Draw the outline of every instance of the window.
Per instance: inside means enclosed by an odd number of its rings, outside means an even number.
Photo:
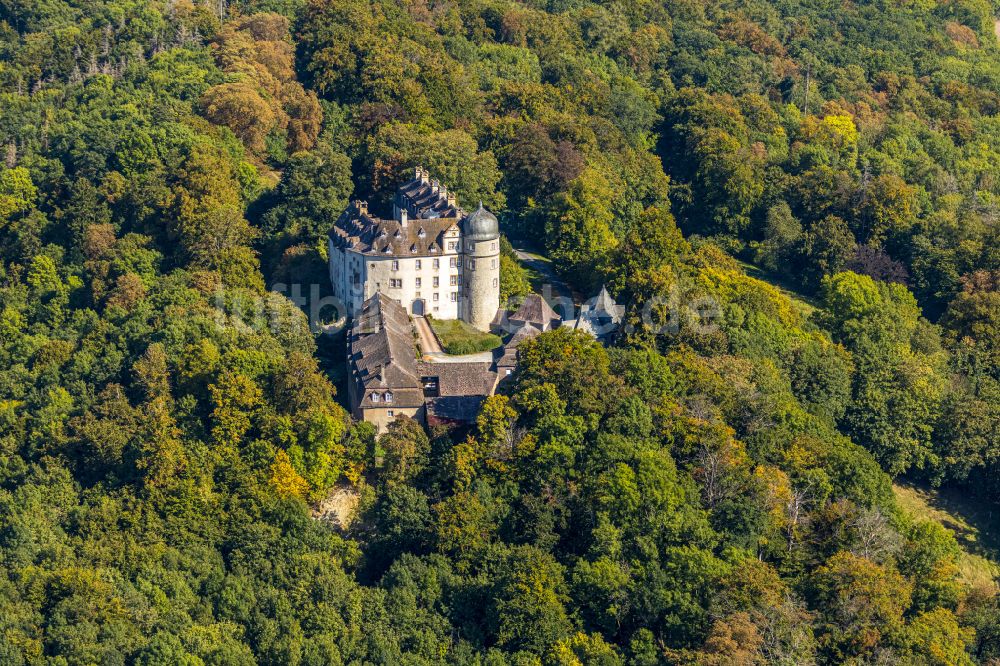
[[[439,307],[436,306],[432,308],[434,312],[438,312],[439,311]]]
[[[387,416],[390,418],[394,417],[394,410],[387,410]],[[509,375],[509,370],[508,373]]]
[[[498,287],[498,280],[499,279],[495,278],[493,280],[493,287],[496,288]]]
[[[436,258],[434,259],[433,260],[433,268],[436,269],[440,268],[440,260]]]
[[[384,401],[387,403],[391,403],[393,399],[393,395],[392,392],[388,391],[384,394]]]
[[[436,288],[439,287],[439,277],[435,275],[432,279],[433,284],[432,286]]]
[[[451,292],[450,295],[450,300],[451,302],[455,302],[457,301],[458,293],[456,292]]]
[[[490,250],[496,250],[497,248],[497,243],[492,241]]]
[[[422,280],[420,277],[416,277],[418,278],[415,278],[415,287],[419,289],[422,285]]]
[[[403,280],[399,279],[391,278],[390,281],[390,288],[402,288],[403,284]]]
[[[415,298],[419,298],[421,297],[421,293],[420,291],[416,291],[415,294]]]
[[[393,260],[392,263],[392,270],[394,271],[398,271],[399,269],[399,261],[397,260]]]
[[[470,258],[468,262],[468,267],[469,269],[474,271],[476,268],[476,263],[474,258]]]
[[[372,403],[376,403],[380,402],[380,395],[377,393],[371,393],[370,398]]]
[[[506,375],[511,375],[512,371],[512,369],[508,368],[506,370]]]
[[[458,261],[457,257],[451,257],[450,260],[450,267],[453,268],[457,268],[458,266]]]
[[[457,242],[453,241],[449,241],[447,246],[449,251],[453,251],[456,250],[457,246]]]
[[[415,260],[415,269],[420,271],[422,267],[422,263],[420,259],[416,259],[418,260]]]
[[[434,293],[433,296],[432,300],[435,302],[439,301],[439,293]],[[437,309],[438,308],[435,308],[435,312]]]
[[[491,259],[491,269],[496,269],[497,267],[497,261],[494,257],[494,259]]]
[[[449,282],[450,286],[457,286],[458,282],[458,276],[456,275],[452,275],[450,276],[450,280]]]

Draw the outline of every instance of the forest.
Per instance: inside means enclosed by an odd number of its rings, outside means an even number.
[[[0,0],[0,666],[482,665],[538,666],[1000,664],[1000,598],[995,584],[972,586],[959,575],[960,546],[949,529],[904,512],[892,491],[894,479],[959,490],[987,507],[1000,503],[1000,50],[989,0]],[[470,209],[480,201],[497,213],[505,236],[538,247],[573,288],[592,294],[603,284],[626,309],[627,326],[610,346],[562,328],[525,342],[511,389],[487,399],[473,428],[429,431],[403,417],[380,435],[343,408],[343,341],[324,334],[281,286],[298,285],[314,300],[328,293],[326,232],[352,197],[382,208],[415,165],[427,167]],[[340,528],[316,518],[316,506],[343,487],[357,495],[355,518]],[[526,274],[509,252],[502,261],[505,295],[530,290]]]

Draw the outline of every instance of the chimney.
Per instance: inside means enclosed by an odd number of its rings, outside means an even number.
[[[443,200],[447,200],[448,191],[445,185],[441,183],[438,194],[439,195],[439,199]]]
[[[431,181],[431,189],[432,193],[438,193],[440,188],[439,181],[435,179]]]
[[[420,167],[417,168],[421,171],[420,172],[419,178],[421,182],[425,184],[428,182],[429,172]]]
[[[414,179],[417,180],[422,180],[423,170],[421,166],[417,166],[414,170]]]
[[[355,202],[356,209],[358,209],[359,213],[363,215],[367,215],[368,211],[368,202],[359,200]]]
[[[447,203],[451,206],[455,207],[457,203],[456,196],[453,192],[448,192],[447,195]]]
[[[405,228],[407,226],[408,218],[408,214],[406,208],[401,208],[399,214],[399,219],[401,227]]]

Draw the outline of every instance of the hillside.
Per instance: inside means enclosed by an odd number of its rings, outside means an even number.
[[[0,664],[13,666],[447,664],[546,666],[689,664],[991,664],[1000,658],[1000,603],[973,543],[993,544],[991,523],[894,482],[905,478],[990,512],[1000,497],[1000,54],[991,2],[581,0],[0,0]],[[517,296],[557,275],[557,292],[589,295],[603,284],[626,309],[623,332],[608,345],[561,328],[522,343],[517,373],[462,435],[400,417],[383,433],[350,417],[334,385],[348,382],[328,277],[327,232],[352,198],[391,211],[393,192],[417,165],[430,170],[469,211],[480,203],[498,214],[502,233],[547,262],[501,243],[500,292]]]
[[[963,552],[958,561],[961,579],[971,588],[984,588],[992,592],[1000,571],[1000,544],[992,507],[985,507],[954,491],[935,491],[910,484],[897,483],[892,486],[901,507],[916,519],[934,521],[955,533]]]

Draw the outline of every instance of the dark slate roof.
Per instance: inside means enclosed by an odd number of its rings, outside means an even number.
[[[534,324],[538,326],[545,326],[561,319],[544,299],[539,294],[528,294],[524,299],[517,311],[513,314],[509,316],[509,321],[515,324],[519,322]]]
[[[436,180],[430,179],[428,172],[419,167],[415,171],[414,178],[400,186],[397,191],[396,200],[398,206],[407,210],[410,217],[422,220],[426,219],[443,218],[458,219],[464,217],[464,213],[457,205],[454,195],[449,196],[447,188]]]
[[[457,422],[470,423],[476,420],[483,402],[484,396],[449,396],[428,399],[426,404],[428,421],[433,422]]]
[[[458,228],[456,217],[428,219],[410,219],[405,226],[395,220],[383,219],[370,215],[364,202],[355,201],[344,211],[329,235],[339,247],[345,247],[362,253],[383,256],[429,256],[440,255],[446,246],[443,236],[452,227]]]
[[[409,317],[404,308],[393,299],[379,293],[364,302],[354,321],[350,334],[350,354],[349,359],[354,380],[358,383],[362,397],[360,407],[385,406],[417,407],[423,403],[422,387],[417,370],[416,349]],[[391,404],[384,403],[384,398],[387,391],[393,396]],[[377,404],[371,400],[372,393],[377,393],[380,399]]]
[[[419,362],[418,367],[421,376],[438,376],[439,388],[439,395],[444,396],[487,396],[491,394],[496,381],[497,373],[491,369],[492,361],[458,363],[450,362]]]
[[[420,407],[425,404],[422,377],[438,377],[438,394],[443,398],[475,397],[479,400],[492,394],[498,375],[491,361],[461,362],[427,362],[418,360],[410,319],[405,309],[392,298],[379,293],[364,302],[356,315],[349,334],[349,360],[353,380],[357,383],[360,408]],[[386,400],[387,394],[391,395],[391,401]]]
[[[480,200],[478,208],[473,212],[467,216],[463,222],[463,230],[467,239],[477,242],[484,241],[491,241],[499,238],[499,227],[497,217],[485,208]]]
[[[338,247],[348,248],[361,253],[383,256],[431,256],[443,252],[446,243],[441,236],[451,229],[465,230],[469,240],[494,240],[500,236],[496,217],[480,205],[479,209],[468,215],[458,206],[454,195],[449,193],[444,185],[430,178],[426,171],[418,167],[415,171],[414,178],[400,186],[396,193],[395,205],[408,213],[406,225],[394,219],[383,219],[369,213],[367,202],[354,200],[342,214],[328,234]]]
[[[581,317],[598,320],[605,319],[617,323],[621,320],[625,307],[617,304],[603,285],[598,295],[588,301],[581,309]]]
[[[528,324],[524,324],[516,330],[504,345],[502,354],[497,361],[497,367],[510,368],[517,366],[517,348],[523,341],[537,336],[541,334],[540,329],[535,326]]]
[[[598,339],[605,339],[611,335],[621,322],[625,308],[617,304],[603,286],[598,295],[588,301],[582,306],[578,319],[562,324],[584,332]]]

